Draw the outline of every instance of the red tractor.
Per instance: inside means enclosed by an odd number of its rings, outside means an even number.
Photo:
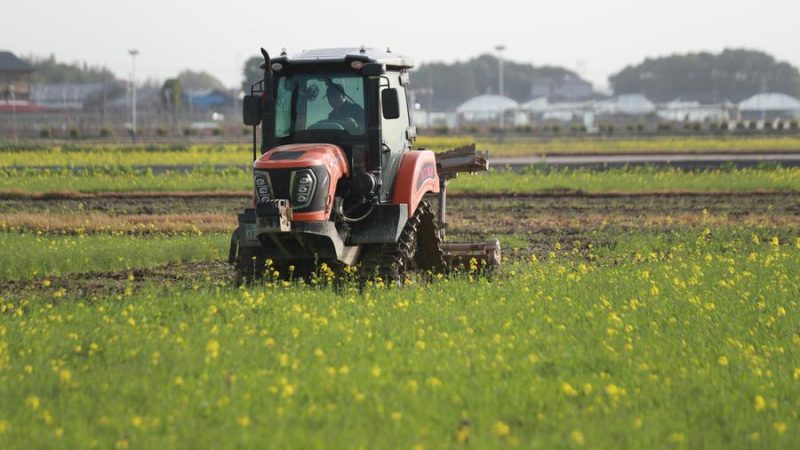
[[[408,99],[410,59],[388,52],[360,49],[323,49],[288,55],[285,51],[273,60],[262,48],[264,79],[251,86],[251,93],[243,99],[244,124],[253,127],[254,190],[253,207],[239,214],[239,225],[231,238],[230,261],[244,280],[259,276],[267,269],[286,275],[303,276],[323,262],[331,266],[358,266],[362,276],[380,276],[386,279],[401,279],[406,271],[444,272],[459,265],[498,266],[501,258],[498,241],[470,244],[445,242],[446,183],[460,172],[473,172],[488,169],[487,157],[470,146],[443,153],[413,148],[417,130],[411,125]],[[262,137],[258,159],[257,129],[260,124]]]

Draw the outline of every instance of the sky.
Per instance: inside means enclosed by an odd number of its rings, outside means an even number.
[[[610,74],[650,57],[698,51],[718,52],[726,48],[748,48],[766,51],[778,59],[800,66],[800,0],[723,1],[719,0],[671,0],[667,2],[632,0],[495,1],[475,3],[452,0],[389,2],[357,0],[248,1],[162,0],[4,0],[0,20],[0,50],[10,50],[18,55],[55,56],[60,61],[79,61],[109,67],[119,78],[128,78],[132,70],[129,49],[137,49],[136,78],[164,80],[184,69],[203,70],[212,73],[230,87],[240,84],[243,62],[264,47],[274,55],[284,48],[291,52],[315,48],[361,46],[390,49],[394,52],[413,57],[417,62],[466,60],[482,53],[494,52],[495,45],[506,45],[505,58],[537,65],[557,65],[572,69],[602,88]]]

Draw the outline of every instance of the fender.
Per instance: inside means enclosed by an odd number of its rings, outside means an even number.
[[[325,221],[330,218],[335,192],[340,178],[350,176],[350,169],[344,151],[338,146],[331,144],[319,143],[317,144],[293,144],[276,147],[268,151],[254,162],[253,169],[258,170],[275,171],[275,176],[282,172],[286,174],[288,170],[311,169],[317,174],[318,183],[311,206],[299,210],[295,209],[292,216],[295,222]],[[284,175],[283,185],[279,186],[273,179],[275,194],[283,198],[289,198],[290,194],[289,177]]]
[[[392,202],[398,204],[408,204],[408,218],[413,215],[424,195],[430,192],[437,194],[440,190],[440,182],[437,169],[435,155],[431,150],[412,150],[403,152],[402,158],[394,184]]]

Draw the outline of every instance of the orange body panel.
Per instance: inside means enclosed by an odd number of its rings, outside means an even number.
[[[439,180],[434,153],[428,150],[412,151],[404,152],[394,186],[392,203],[404,203],[408,205],[408,213],[410,218],[425,194],[429,192],[437,193],[440,191]]]
[[[276,147],[268,151],[253,163],[254,169],[264,170],[277,169],[300,169],[321,166],[325,167],[329,175],[328,191],[324,209],[319,211],[293,213],[293,221],[301,222],[316,221],[323,221],[329,219],[337,185],[340,178],[350,176],[350,170],[345,153],[341,148],[332,144],[315,143],[311,144],[293,144]],[[287,153],[301,153],[291,160],[282,158]]]
[[[343,177],[350,177],[350,172],[345,153],[341,148],[332,144],[292,144],[276,147],[263,154],[259,159],[254,162],[254,168],[265,170],[272,169],[303,168],[323,165],[329,168],[329,174],[338,171]],[[302,155],[295,159],[280,159],[280,154],[288,152],[302,152]]]

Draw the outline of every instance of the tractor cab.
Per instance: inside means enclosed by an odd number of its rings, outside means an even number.
[[[352,175],[368,188],[366,194],[373,195],[378,202],[390,201],[392,187],[403,152],[409,149],[416,134],[410,120],[406,89],[409,84],[408,70],[414,66],[410,59],[390,53],[361,48],[357,49],[326,49],[309,51],[294,55],[284,54],[270,60],[269,68],[265,66],[265,79],[253,86],[251,96],[245,99],[245,107],[250,107],[253,111],[245,111],[245,118],[252,118],[249,125],[263,121],[260,151],[262,155],[271,150],[295,144],[326,143],[338,146],[344,153]]]

